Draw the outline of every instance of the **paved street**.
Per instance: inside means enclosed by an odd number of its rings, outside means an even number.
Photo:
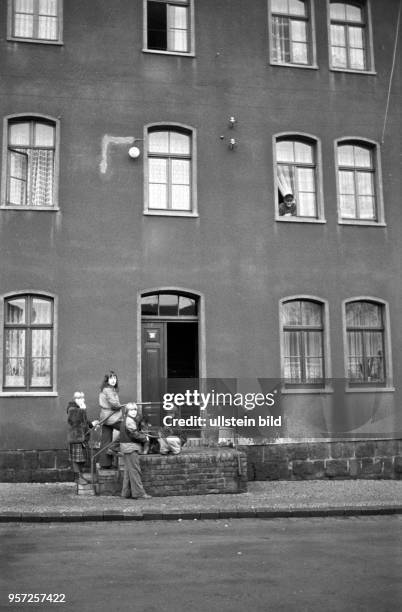
[[[402,516],[394,515],[376,517],[238,520],[60,523],[38,524],[0,524],[0,610],[58,609],[84,611],[199,612],[276,611],[333,611],[396,612],[402,608]],[[8,604],[8,592],[25,593],[66,593],[66,604]]]

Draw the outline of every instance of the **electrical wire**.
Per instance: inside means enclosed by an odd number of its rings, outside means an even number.
[[[398,42],[400,23],[402,4],[402,0],[400,0],[399,5],[395,36],[393,55],[393,57],[390,75],[388,87],[387,99],[385,112],[384,119],[382,135],[381,140],[381,144],[384,144],[385,133],[390,101],[392,85],[393,77],[396,61],[396,57]]]

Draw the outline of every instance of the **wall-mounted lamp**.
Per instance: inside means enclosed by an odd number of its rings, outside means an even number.
[[[229,127],[232,128],[234,127],[237,122],[235,117],[234,116],[230,116],[229,121]]]
[[[128,149],[128,154],[132,159],[136,159],[140,156],[141,152],[139,148],[136,146],[131,146],[129,150]],[[142,139],[140,139],[134,138],[133,145],[138,141],[142,141]]]
[[[229,145],[228,145],[231,150],[234,150],[237,145],[237,143],[235,139],[234,138],[230,138],[229,141]]]

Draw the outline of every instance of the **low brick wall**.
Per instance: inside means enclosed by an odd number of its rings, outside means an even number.
[[[154,496],[198,495],[232,493],[241,493],[247,491],[247,466],[245,453],[239,452],[232,449],[187,449],[178,455],[153,455],[141,456],[142,482],[147,493]],[[97,492],[101,495],[115,495],[121,492],[122,472],[117,480],[111,471],[101,470],[98,476]]]
[[[248,480],[289,480],[324,479],[402,479],[402,440],[370,440],[348,441],[310,442],[271,444],[243,447],[242,450],[247,453]]]
[[[0,451],[0,482],[61,482],[74,480],[68,451],[64,449],[56,449],[54,450],[18,450]]]

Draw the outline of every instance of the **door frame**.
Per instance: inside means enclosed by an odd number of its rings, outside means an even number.
[[[201,292],[182,287],[164,286],[144,289],[137,292],[137,397],[137,401],[142,402],[142,325],[141,300],[143,296],[159,293],[175,293],[197,298],[198,304],[198,370],[199,374],[198,377],[200,381],[206,378],[206,344],[205,321],[205,303],[204,296]]]

